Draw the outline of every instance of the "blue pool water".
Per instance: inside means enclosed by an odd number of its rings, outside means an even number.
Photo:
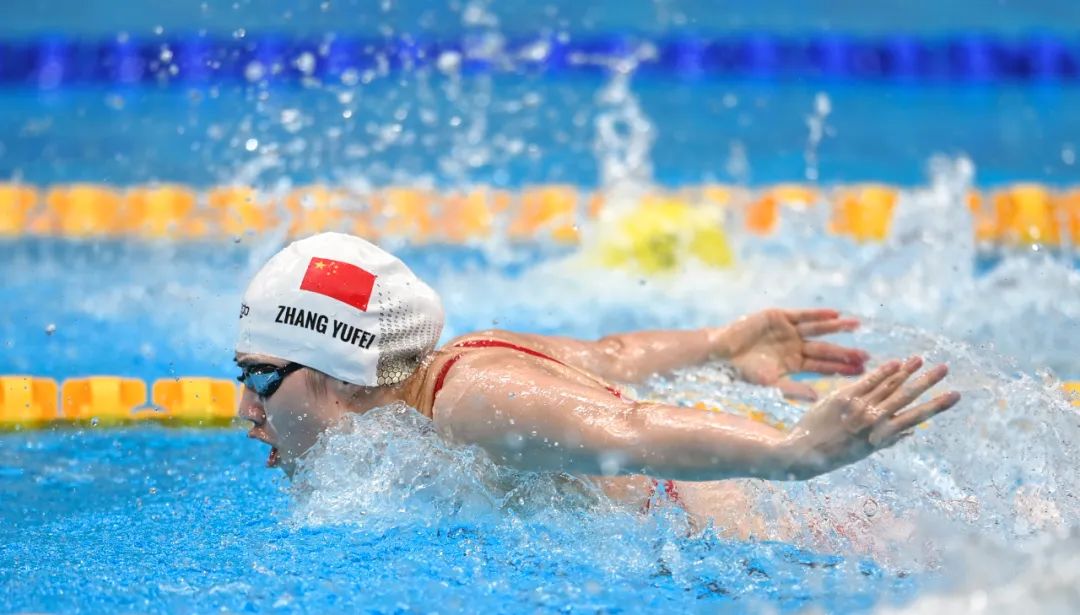
[[[4,487],[0,510],[5,587],[0,606],[5,611],[95,612],[104,611],[362,611],[562,611],[566,612],[741,609],[749,605],[772,605],[787,611],[815,602],[840,611],[862,610],[881,600],[901,600],[910,596],[916,583],[868,562],[809,552],[779,543],[750,544],[686,537],[677,519],[643,519],[630,512],[591,512],[586,504],[561,503],[561,510],[499,513],[497,507],[473,506],[468,515],[418,503],[406,510],[373,507],[353,523],[309,523],[295,509],[285,486],[257,463],[264,451],[235,432],[178,431],[146,428],[112,432],[61,432],[2,438],[0,447]],[[376,483],[355,488],[377,490],[384,486]],[[400,499],[384,491],[377,497]]]
[[[1078,87],[1041,84],[910,85],[829,80],[677,79],[655,74],[448,74],[431,69],[382,75],[358,86],[104,87],[0,88],[0,177],[44,186],[59,182],[249,184],[275,194],[312,181],[363,187],[399,184],[457,188],[481,183],[509,188],[556,181],[626,195],[715,181],[753,189],[775,181],[890,182],[904,187],[890,239],[862,246],[828,234],[820,212],[787,213],[778,234],[762,239],[728,225],[737,265],[725,271],[688,266],[658,277],[602,268],[594,260],[596,229],[585,225],[583,247],[509,244],[498,237],[473,247],[390,245],[442,295],[449,316],[444,338],[487,326],[586,337],[631,329],[716,325],[763,307],[833,306],[864,318],[864,329],[843,341],[867,348],[877,360],[914,353],[951,364],[951,385],[965,395],[960,406],[894,449],[806,484],[746,481],[745,515],[765,522],[755,541],[733,541],[722,527],[700,529],[660,500],[649,514],[619,508],[578,478],[515,473],[495,466],[475,449],[448,446],[407,409],[387,408],[352,420],[320,442],[295,484],[262,467],[267,450],[238,429],[86,426],[0,434],[0,611],[163,612],[247,611],[496,612],[796,611],[979,612],[985,602],[1000,611],[1075,612],[1078,604],[1080,416],[1058,390],[1059,378],[1080,378],[1080,278],[1075,249],[981,252],[971,240],[966,190],[1017,181],[1077,185]],[[190,244],[32,238],[0,239],[0,374],[230,377],[236,310],[245,281],[285,241],[281,232]],[[1065,3],[914,5],[897,16],[860,2],[818,3],[816,14],[771,1],[749,12],[737,3],[643,2],[556,6],[517,2],[438,9],[407,2],[368,12],[354,2],[303,5],[206,2],[117,12],[99,1],[13,5],[0,36],[33,38],[48,30],[97,39],[123,30],[150,37],[156,27],[227,35],[242,27],[302,35],[334,29],[368,35],[386,29],[452,36],[494,30],[511,36],[549,26],[575,35],[630,31],[646,36],[735,31],[1021,35],[1041,31],[1074,33],[1076,12]],[[732,382],[711,366],[644,385],[638,394],[687,405],[752,406],[788,423],[802,411],[772,392]],[[815,143],[808,122],[821,126],[824,137]],[[800,532],[779,531],[792,518]]]

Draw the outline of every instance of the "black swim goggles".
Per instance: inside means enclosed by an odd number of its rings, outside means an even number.
[[[297,363],[291,362],[281,367],[268,364],[257,364],[241,366],[242,374],[237,377],[238,381],[244,384],[246,388],[253,392],[263,400],[267,399],[275,393],[281,385],[286,376],[304,367]]]

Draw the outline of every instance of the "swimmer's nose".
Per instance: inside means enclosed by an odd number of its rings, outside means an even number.
[[[259,397],[245,387],[239,402],[237,413],[237,417],[253,422],[256,427],[263,425],[266,421],[266,417],[265,410]]]

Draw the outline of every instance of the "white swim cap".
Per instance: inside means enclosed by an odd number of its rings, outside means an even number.
[[[251,281],[243,297],[236,352],[262,354],[289,360],[320,371],[340,380],[363,386],[393,385],[407,379],[437,344],[445,318],[439,296],[396,257],[361,238],[339,233],[323,233],[292,243],[270,259]]]

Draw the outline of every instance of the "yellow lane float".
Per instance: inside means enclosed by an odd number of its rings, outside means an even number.
[[[227,186],[211,189],[208,194],[207,200],[213,220],[218,231],[228,236],[238,236],[250,233],[263,233],[276,227],[280,222],[272,202],[252,188],[244,186]]]
[[[186,378],[156,380],[152,388],[152,404],[158,409],[150,409],[137,412],[135,418],[145,418],[172,419],[186,422],[205,423],[229,423],[236,414],[239,388],[235,381],[221,379],[188,377]]]
[[[792,184],[782,184],[766,190],[762,194],[759,198],[750,204],[745,213],[745,220],[746,228],[754,234],[765,235],[772,233],[778,226],[782,207],[800,210],[804,210],[814,205],[820,199],[817,191],[808,187]]]
[[[465,193],[453,192],[445,196],[441,201],[439,239],[452,243],[464,243],[483,239],[491,235],[497,217],[505,215],[513,199],[508,192],[485,188],[479,188]]]
[[[432,190],[400,187],[392,187],[375,194],[372,199],[378,222],[376,226],[389,236],[400,238],[409,238],[419,243],[430,241],[436,225],[432,210],[437,196]]]
[[[260,234],[280,227],[288,219],[287,236],[295,238],[326,230],[340,230],[376,239],[387,237],[421,243],[432,242],[468,243],[499,233],[515,241],[552,240],[565,243],[580,242],[579,224],[604,217],[613,195],[601,191],[590,194],[572,185],[532,185],[515,194],[486,187],[440,193],[432,189],[401,186],[371,191],[316,185],[302,187],[276,196],[245,186],[216,186],[204,192],[182,185],[147,185],[122,189],[96,184],[57,185],[43,190],[17,183],[0,183],[0,237],[57,236],[79,239],[110,237],[180,240]],[[715,215],[677,213],[679,202],[707,212],[720,212],[722,220],[743,220],[743,231],[755,236],[774,233],[787,211],[808,209],[824,200],[818,188],[795,184],[781,184],[756,190],[705,183],[669,191],[660,190],[638,197],[634,203],[620,202],[620,215],[637,205],[637,218],[626,224],[661,244],[672,239],[670,233],[655,228],[686,224],[687,217],[702,225],[701,234],[717,233]],[[971,190],[965,200],[973,216],[975,238],[982,243],[998,243],[1015,247],[1038,244],[1055,247],[1080,244],[1080,189],[1056,190],[1037,184],[1016,184],[986,194]],[[832,214],[828,230],[863,242],[884,240],[901,197],[897,187],[870,184],[838,187],[829,194]],[[639,248],[621,248],[615,252],[640,253],[641,236],[630,239]],[[644,260],[665,260],[663,247]],[[716,262],[725,259],[713,253],[701,260]],[[661,270],[669,266],[661,262],[643,268]],[[715,240],[708,243],[718,254],[724,251]],[[642,259],[626,256],[614,259],[621,262]]]
[[[0,376],[0,427],[27,426],[53,421],[59,418],[57,399],[58,386],[54,380],[21,375]]]
[[[359,218],[360,214],[350,209],[350,194],[343,190],[329,188],[322,186],[314,185],[296,189],[289,193],[284,200],[286,210],[290,218],[288,234],[291,239],[327,231],[351,232],[348,221],[350,217]],[[365,228],[368,232],[367,236],[371,236],[370,229]]]
[[[124,231],[125,212],[122,206],[123,200],[120,193],[111,187],[91,184],[75,184],[75,185],[53,188],[46,195],[47,212],[38,229],[48,233],[55,233],[70,237],[84,237],[118,235]]]
[[[123,230],[141,237],[156,239],[196,238],[205,236],[210,232],[205,219],[196,216],[198,196],[196,192],[182,186],[162,185],[153,187],[132,189],[125,196],[125,208],[127,216]]]
[[[838,192],[831,229],[835,233],[850,236],[861,242],[884,240],[890,228],[893,212],[900,196],[896,189],[888,186],[872,184],[853,188],[844,188]]]
[[[68,379],[59,387],[54,379],[25,375],[0,375],[0,429],[32,429],[61,422],[88,423],[105,427],[150,420],[184,425],[212,427],[232,425],[242,387],[231,380],[200,377],[183,377],[156,380],[152,388],[152,406],[147,406],[147,385],[140,379],[106,376]],[[782,428],[784,424],[775,422],[764,412],[748,404],[732,402],[730,410],[760,421]],[[823,397],[850,380],[842,378],[823,378],[806,382]],[[1080,381],[1063,382],[1062,392],[1073,405],[1080,409]],[[693,406],[698,409],[715,411],[719,409],[700,402]]]
[[[146,405],[147,398],[146,383],[138,379],[109,376],[97,376],[64,380],[61,387],[61,412],[64,419],[75,421],[85,421],[96,420],[108,422],[124,421],[132,418],[132,412]]]
[[[38,203],[38,192],[33,188],[17,184],[0,183],[0,237],[7,236],[19,236],[28,230],[31,215]]]
[[[567,184],[527,188],[522,192],[517,210],[512,217],[507,230],[509,238],[523,240],[541,237],[547,237],[562,243],[573,243],[579,240],[578,221],[579,207],[582,201],[578,189]]]
[[[995,213],[1001,234],[999,238],[1009,245],[1021,245],[1040,244],[1055,246],[1060,244],[1060,230],[1051,193],[1045,187],[1034,184],[1018,184],[995,193],[993,199]]]

